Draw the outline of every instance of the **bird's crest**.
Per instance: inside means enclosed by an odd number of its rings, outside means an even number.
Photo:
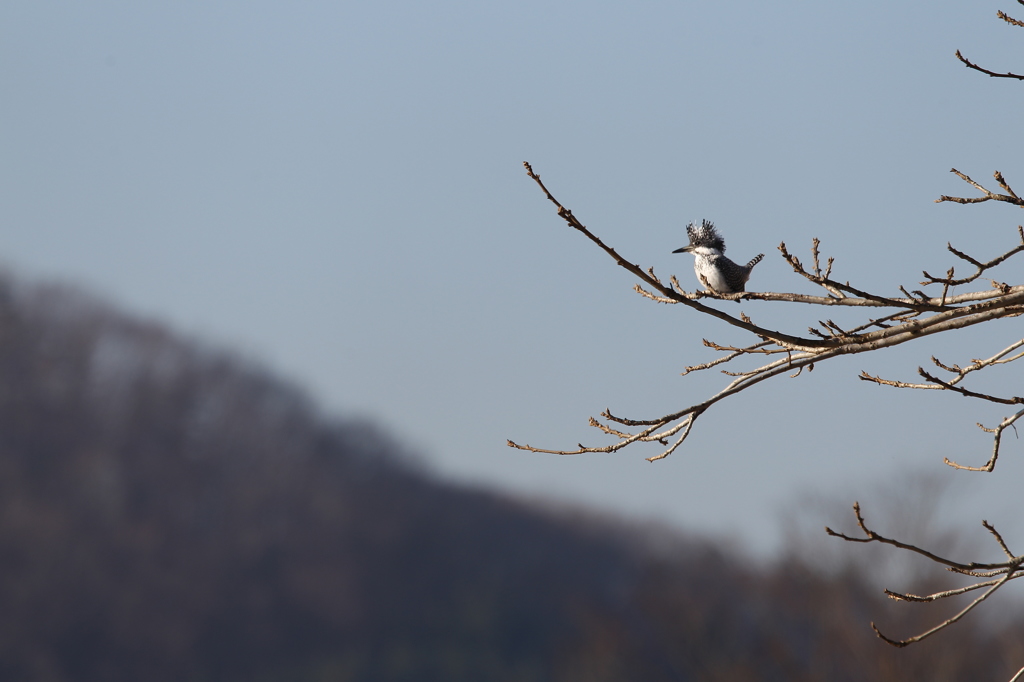
[[[711,221],[704,219],[698,228],[696,222],[692,222],[687,225],[687,232],[690,242],[690,247],[706,247],[717,250],[721,253],[725,252],[725,245],[724,240],[718,233],[714,225]]]

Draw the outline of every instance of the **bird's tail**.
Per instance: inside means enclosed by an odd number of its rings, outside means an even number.
[[[758,263],[764,258],[764,253],[758,255],[752,259],[747,263],[746,268],[749,271]]]

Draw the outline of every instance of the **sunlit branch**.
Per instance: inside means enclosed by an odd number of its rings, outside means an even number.
[[[835,298],[828,299],[839,302],[847,300],[846,293],[853,294],[866,303],[858,303],[854,305],[871,305],[887,307],[904,307],[916,310],[944,310],[946,306],[934,304],[929,301],[911,298],[903,299],[896,299],[875,295],[852,286],[848,283],[843,283],[830,279],[825,275],[819,274],[820,270],[817,263],[819,240],[815,238],[812,243],[812,251],[815,261],[815,273],[808,272],[797,257],[789,253],[784,242],[778,247],[783,257],[791,266],[796,273],[821,286],[832,293]],[[828,271],[831,270],[833,260],[829,259]]]
[[[1020,206],[1024,206],[1024,200],[1019,197],[1007,186],[1000,173],[997,170],[994,175],[1007,194],[1001,194],[993,193],[976,182],[968,176],[954,168],[949,171],[955,174],[969,184],[984,194],[982,197],[970,198],[964,198],[942,195],[939,199],[935,200],[936,203],[947,202],[952,202],[964,204],[985,202],[990,200],[1001,201],[1013,204]]]
[[[524,163],[528,176],[535,181],[547,197],[557,208],[557,214],[572,227],[582,233],[615,260],[617,264],[630,272],[667,298],[673,299],[694,309],[761,336],[767,337],[779,343],[799,348],[819,348],[829,344],[819,340],[793,336],[758,327],[736,318],[726,313],[681,296],[644,271],[640,267],[624,258],[595,235],[555,198],[542,182],[540,176],[534,173],[532,167],[528,162]]]
[[[883,634],[874,622],[869,623],[878,637],[890,645],[900,648],[923,640],[941,630],[957,622],[964,616],[987,598],[1014,576],[1012,572],[996,582],[990,588],[955,615],[932,628],[918,635],[901,640],[895,640]]]
[[[654,272],[627,261],[581,223],[557,201],[528,163],[527,173],[556,207],[559,216],[640,280],[634,289],[643,296],[658,303],[683,305],[753,333],[759,340],[748,346],[724,345],[705,340],[703,344],[725,355],[710,361],[685,367],[682,375],[715,367],[733,379],[722,390],[707,399],[652,419],[629,419],[613,416],[608,410],[600,416],[625,428],[613,428],[593,417],[588,423],[617,441],[603,446],[580,445],[572,450],[538,448],[507,441],[512,448],[562,455],[616,452],[637,443],[659,443],[667,447],[649,461],[661,459],[677,449],[691,433],[697,418],[716,404],[763,381],[784,374],[795,377],[816,364],[838,356],[875,351],[932,335],[1024,313],[1024,285],[998,285],[989,290],[950,295],[949,289],[956,284],[951,267],[946,278],[927,283],[943,285],[942,295],[937,297],[901,289],[907,297],[893,298],[877,295],[830,277],[836,259],[828,258],[823,268],[818,239],[812,240],[812,267],[809,271],[782,243],[778,250],[796,273],[827,290],[829,296],[810,296],[796,293],[748,292],[722,295],[709,291],[685,292],[674,275],[669,277],[667,286]],[[890,309],[887,314],[870,318],[850,327],[826,318],[808,330],[814,338],[801,337],[757,325],[744,313],[734,316],[697,302],[706,298],[725,300],[749,300]],[[1024,231],[1018,230],[1022,243],[986,263],[949,247],[953,254],[974,264],[983,273],[1024,249]],[[781,356],[752,368],[733,370],[722,367],[746,356]],[[980,397],[986,396],[956,387],[961,376],[945,382],[927,374],[928,386]],[[863,373],[861,377],[883,385],[899,387],[916,387],[911,384],[886,380]],[[1003,177],[997,174],[999,184],[1016,198]],[[1000,355],[985,362],[991,364],[1004,361]]]
[[[1014,423],[1024,415],[1024,409],[1004,419],[998,426],[993,429],[988,428],[979,423],[976,425],[984,431],[994,434],[992,454],[988,462],[983,467],[972,467],[956,463],[948,458],[944,458],[944,462],[951,467],[962,470],[984,472],[989,472],[993,471],[1000,453],[1002,435],[1005,429],[1014,426]]]
[[[956,286],[972,282],[982,275],[985,271],[998,265],[1010,257],[1024,250],[1024,226],[1018,226],[1018,232],[1021,242],[1017,247],[985,263],[980,262],[966,254],[954,248],[951,244],[947,244],[948,250],[958,257],[974,265],[977,269],[975,273],[965,278],[959,279],[953,279],[953,268],[949,269],[945,278],[937,278],[932,276],[926,271],[922,272],[928,281],[921,283],[925,285],[933,283],[942,284],[947,286]],[[1002,288],[994,287],[998,292]]]
[[[930,374],[919,367],[918,372],[929,383],[911,383],[885,379],[862,372],[860,378],[877,384],[891,387],[924,390],[942,390],[955,392],[961,395],[999,404],[1011,405],[1024,403],[1024,397],[1001,397],[968,390],[957,385],[971,373],[995,366],[1010,363],[1024,357],[1024,352],[1012,354],[1024,345],[1024,338],[1006,347],[987,359],[974,359],[966,368],[958,365],[947,366],[934,357],[930,358],[936,366],[955,375],[946,382]],[[991,459],[983,466],[979,467],[964,466],[944,457],[945,464],[961,470],[992,472],[998,458],[1002,432],[1022,416],[1023,411],[1003,420],[1001,424],[994,429],[990,429],[978,424],[980,428],[994,435]]]
[[[949,305],[993,299],[1004,294],[1000,289],[966,293],[948,297],[927,297],[923,298],[901,297],[886,298],[879,296],[869,298],[822,296],[783,292],[744,292],[736,294],[721,294],[705,291],[686,292],[680,287],[676,293],[689,300],[709,299],[742,301],[747,300],[776,301],[828,306],[869,307],[902,307],[914,310],[945,310]],[[635,285],[635,289],[644,296],[665,303],[678,303],[678,299],[664,300]],[[932,283],[944,283],[943,279],[936,279]]]
[[[1001,11],[997,11],[997,17],[1001,19],[1007,23],[1014,26],[1020,27],[1024,27],[1024,22],[1013,18]]]
[[[832,358],[884,349],[938,334],[1024,314],[1024,284],[1012,284],[991,279],[991,271],[1024,250],[1024,226],[1017,226],[1018,242],[988,261],[947,245],[948,251],[958,260],[939,277],[924,271],[923,292],[910,284],[898,286],[899,296],[886,296],[832,277],[836,258],[822,258],[819,239],[812,240],[810,268],[788,250],[784,241],[778,247],[782,257],[797,275],[821,288],[812,294],[789,292],[757,292],[717,293],[698,271],[702,291],[687,291],[673,274],[664,283],[650,267],[646,271],[603,242],[552,195],[528,162],[524,164],[528,175],[556,207],[558,215],[639,280],[633,287],[638,294],[656,303],[683,306],[753,334],[748,344],[720,344],[704,339],[704,345],[720,355],[709,361],[684,367],[682,375],[715,368],[731,379],[717,394],[656,418],[636,419],[615,416],[608,409],[588,424],[616,442],[602,446],[579,446],[574,450],[549,450],[507,441],[509,446],[524,450],[562,455],[617,452],[638,443],[657,443],[663,449],[648,462],[668,457],[686,441],[699,417],[719,403],[760,383],[783,375],[795,377]],[[1007,558],[1002,563],[958,562],[869,529],[857,503],[853,506],[862,537],[853,537],[826,528],[826,533],[849,542],[886,544],[919,555],[977,581],[971,585],[920,596],[884,590],[890,598],[910,602],[932,602],[982,590],[981,594],[955,615],[921,634],[900,640],[887,637],[872,623],[877,636],[893,646],[903,647],[926,638],[958,621],[1008,582],[1024,575],[1024,555],[1015,557],[993,525],[983,522]],[[932,356],[938,374],[918,368],[922,383],[898,381],[861,372],[860,378],[886,387],[946,391],[977,400],[1004,405],[1024,405],[1024,397],[975,391],[965,385],[972,373],[1013,362],[1024,357],[1022,338],[985,360],[972,359],[966,366],[944,364]],[[807,317],[818,325],[809,327],[806,336],[760,326],[742,312],[735,316],[704,304],[708,301],[784,303],[849,309],[862,316],[852,322],[830,319],[825,313]],[[1024,202],[998,170],[992,175],[1000,190],[994,192],[955,168],[951,171],[980,194],[974,197],[941,196],[936,202],[973,204],[996,201],[1024,208]],[[969,467],[944,459],[945,463],[957,469],[992,472],[998,459],[1003,433],[1024,416],[1023,408],[994,427],[977,426],[994,437],[990,460],[982,467]],[[1024,80],[1024,74],[993,72],[965,58],[958,49],[955,57],[968,68],[993,77]],[[991,288],[957,293],[955,287],[990,281]],[[1024,27],[1024,23],[1000,11],[996,16],[1012,27]],[[1024,682],[1024,668],[1009,682]],[[970,273],[956,277],[956,266]]]
[[[925,596],[906,594],[885,590],[888,597],[901,601],[916,602],[929,602],[962,594],[985,587],[990,588],[955,615],[921,634],[900,640],[893,639],[882,633],[875,623],[870,623],[877,636],[892,646],[903,647],[922,640],[958,621],[1007,582],[1023,575],[1024,555],[1015,557],[993,525],[983,520],[983,525],[994,537],[1009,560],[1000,563],[956,562],[914,545],[881,535],[868,527],[863,517],[859,503],[855,503],[853,507],[858,525],[864,534],[863,538],[852,537],[825,527],[826,533],[849,542],[886,544],[924,556],[934,562],[945,565],[951,570],[958,573],[977,576],[979,569],[994,571],[984,577],[1002,573],[1002,578],[977,583],[967,587],[943,591]]]
[[[920,375],[928,381],[943,389],[953,391],[965,396],[977,398],[997,403],[1011,405],[1024,403],[1024,398],[1019,397],[1005,398],[980,393],[950,384],[938,378],[919,368],[918,371]]]
[[[920,596],[907,593],[900,593],[887,589],[883,590],[885,594],[896,601],[902,601],[924,603],[930,602],[949,597],[964,594],[984,587],[988,587],[996,584],[1002,582],[1003,579],[996,579],[973,584],[960,588],[942,591],[928,595]],[[1010,579],[1016,579],[1024,576],[1024,572],[1015,572]],[[1002,575],[1008,574],[1009,569],[1002,569],[996,573]],[[965,572],[962,574],[971,574]]]

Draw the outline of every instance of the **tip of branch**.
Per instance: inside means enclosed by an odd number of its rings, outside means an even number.
[[[907,595],[895,592],[888,589],[883,590],[887,597],[893,600],[898,601],[917,601],[912,599]]]
[[[870,622],[871,627],[879,638],[892,646],[899,648],[903,648],[909,644],[909,642],[892,640],[883,634],[877,627],[874,622]]]

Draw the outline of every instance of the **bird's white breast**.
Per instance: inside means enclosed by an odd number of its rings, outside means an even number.
[[[695,260],[694,269],[699,282],[702,276],[714,291],[721,293],[731,293],[731,288],[728,283],[722,275],[720,270],[713,265],[713,258],[703,254],[695,254]]]

